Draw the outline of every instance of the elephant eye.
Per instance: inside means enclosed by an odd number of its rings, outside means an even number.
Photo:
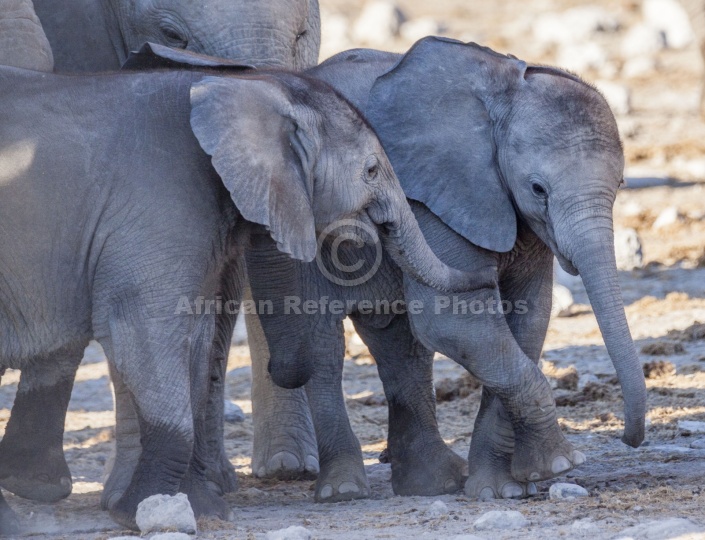
[[[541,184],[535,182],[533,183],[532,184],[532,189],[534,193],[535,194],[539,196],[546,197],[547,193],[545,189]]]
[[[304,30],[302,31],[296,35],[296,41],[298,41],[304,37],[307,33],[307,30]]]
[[[377,176],[378,172],[378,166],[379,165],[375,164],[367,167],[367,175],[369,179],[373,179]]]
[[[160,30],[170,46],[172,46],[185,49],[188,45],[188,40],[178,32],[172,28],[168,27],[164,27]]]

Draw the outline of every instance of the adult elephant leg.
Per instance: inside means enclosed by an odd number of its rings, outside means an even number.
[[[305,388],[310,405],[316,433],[321,466],[321,470],[316,483],[315,498],[316,502],[335,502],[369,497],[370,491],[366,475],[360,444],[352,430],[346,410],[342,386],[342,377],[345,348],[345,341],[342,320],[331,318],[320,319],[312,330],[314,342],[310,348],[314,357],[315,370]]]
[[[438,430],[433,381],[433,354],[414,338],[406,315],[398,315],[384,329],[365,325],[360,319],[353,319],[358,332],[376,360],[389,408],[389,421],[388,450],[392,468],[392,484],[396,495],[434,495],[458,492],[467,477],[467,463],[444,443]]]
[[[500,278],[500,296],[512,307],[505,316],[510,330],[520,348],[529,359],[537,364],[541,354],[550,317],[552,292],[552,266],[553,256],[549,249],[533,237],[530,249],[522,251]],[[512,478],[511,465],[514,449],[514,432],[508,416],[499,398],[486,388],[483,388],[481,407],[475,422],[469,455],[469,465],[470,475],[465,487],[466,494],[484,499],[501,498],[519,498],[535,494],[537,490],[534,482],[519,482]],[[526,241],[519,244],[526,245]]]
[[[245,316],[252,363],[252,411],[254,431],[252,470],[255,477],[287,479],[314,478],[319,472],[319,462],[315,431],[305,390],[301,388],[290,390],[275,385],[268,371],[270,352],[258,315],[249,313]],[[248,288],[245,294],[245,300],[251,300],[251,294]]]
[[[64,456],[63,445],[64,423],[76,372],[88,341],[78,341],[50,355],[29,360],[23,369],[11,416],[0,444],[0,486],[21,497],[42,502],[54,502],[66,497],[71,493],[72,487],[71,475]]]

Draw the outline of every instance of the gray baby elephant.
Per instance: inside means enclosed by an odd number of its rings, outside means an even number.
[[[271,237],[279,250],[302,261],[312,261],[317,251],[317,231],[342,218],[357,217],[375,226],[396,261],[411,274],[435,287],[466,290],[482,286],[493,279],[485,274],[469,275],[442,264],[426,245],[385,154],[372,131],[349,104],[322,82],[284,72],[209,76],[203,72],[182,70],[67,77],[2,67],[0,71],[0,209],[5,225],[0,231],[0,271],[5,282],[0,291],[0,366],[37,371],[58,353],[81,350],[92,337],[102,344],[113,372],[121,378],[135,406],[142,449],[122,493],[111,502],[110,514],[118,523],[134,529],[137,503],[152,494],[186,492],[197,514],[228,515],[227,505],[206,486],[207,441],[201,432],[207,407],[210,367],[229,336],[230,317],[182,309],[185,302],[240,298],[239,256],[251,231]],[[22,389],[40,401],[42,386]]]

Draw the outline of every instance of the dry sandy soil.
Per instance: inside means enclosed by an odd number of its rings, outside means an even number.
[[[240,491],[227,497],[236,515],[235,523],[200,522],[201,538],[262,538],[265,532],[294,525],[305,525],[316,538],[444,538],[473,533],[473,521],[490,510],[519,510],[531,524],[516,531],[476,532],[483,538],[614,537],[628,527],[663,518],[689,518],[705,532],[705,437],[678,427],[680,420],[705,421],[705,327],[693,325],[705,317],[705,127],[695,114],[701,65],[695,46],[653,53],[654,67],[634,77],[623,74],[624,60],[618,53],[625,32],[641,18],[639,1],[601,0],[595,2],[618,16],[621,28],[593,36],[607,54],[605,65],[582,73],[589,80],[610,79],[631,91],[631,111],[618,117],[625,144],[628,177],[672,177],[670,185],[621,191],[615,209],[617,225],[637,228],[643,242],[646,268],[621,274],[629,322],[648,373],[649,403],[647,442],[637,451],[620,443],[622,398],[593,315],[579,281],[571,286],[578,304],[571,317],[553,319],[544,351],[544,371],[554,383],[561,425],[574,445],[586,454],[589,460],[562,480],[584,485],[590,497],[571,501],[548,500],[549,481],[539,485],[539,495],[527,500],[480,503],[462,495],[437,497],[448,506],[448,513],[436,518],[427,511],[435,498],[396,498],[391,491],[389,466],[377,462],[386,438],[386,407],[374,364],[355,336],[350,336],[345,383],[350,416],[364,451],[373,493],[371,500],[329,505],[314,504],[311,481],[285,483],[258,481],[251,476],[250,461],[252,438],[249,355],[246,347],[232,347],[228,393],[248,414],[245,422],[226,426],[226,444],[241,479]],[[98,507],[103,467],[110,450],[114,420],[106,365],[99,349],[90,347],[79,373],[67,420],[65,448],[74,477],[74,495],[55,505],[36,504],[8,495],[7,499],[21,516],[28,537],[104,539],[121,532]],[[531,29],[536,16],[582,4],[576,0],[469,2],[465,0],[399,0],[399,5],[410,19],[429,15],[445,25],[447,35],[477,41],[533,62],[556,63],[558,46],[537,43]],[[438,403],[438,417],[444,439],[458,454],[467,455],[480,394],[476,388],[468,396]],[[9,371],[0,388],[0,435],[8,418],[18,374]],[[449,360],[438,358],[436,376],[445,388],[459,385],[464,371]],[[346,0],[322,0],[327,20],[334,13],[353,21],[361,6]],[[682,218],[668,228],[653,228],[657,216],[667,207],[677,207]],[[387,44],[390,49],[403,50],[411,44],[398,37]],[[636,537],[667,538],[651,528]],[[335,47],[324,44],[329,54]]]

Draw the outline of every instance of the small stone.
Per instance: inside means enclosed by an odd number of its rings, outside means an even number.
[[[479,530],[508,529],[515,529],[527,526],[529,522],[519,511],[491,511],[484,514],[474,522],[474,529]]]
[[[554,282],[552,297],[551,315],[559,317],[569,315],[571,306],[574,306],[574,299],[571,291],[563,285]]]
[[[705,532],[705,530],[688,519],[680,518],[669,518],[667,519],[651,521],[628,528],[619,533],[620,537],[630,537],[641,540],[662,540],[673,539],[693,533],[698,533]]]
[[[649,25],[641,23],[634,26],[629,29],[623,38],[621,44],[621,54],[625,59],[646,56],[652,56],[661,50],[665,47],[665,41],[661,32]]]
[[[643,253],[641,240],[637,231],[632,228],[623,228],[615,230],[615,252],[617,268],[622,271],[631,271],[635,269],[643,267]]]
[[[701,438],[694,441],[690,443],[690,448],[697,449],[701,450],[699,449],[705,450],[705,438]]]
[[[671,206],[664,209],[659,215],[653,225],[653,229],[659,229],[674,225],[683,220],[678,208]]]
[[[137,526],[142,534],[166,530],[172,530],[192,534],[197,533],[197,525],[193,511],[186,495],[178,492],[175,496],[163,495],[155,495],[148,498],[139,503],[136,515]]]
[[[301,526],[290,526],[288,528],[267,532],[265,536],[265,540],[311,540],[313,534],[309,530]]]
[[[681,49],[686,47],[693,41],[694,37],[688,14],[680,3],[676,0],[644,0],[642,4],[642,12],[645,20],[650,26],[663,33],[667,47],[675,49]]]
[[[392,2],[383,0],[375,0],[366,3],[360,15],[353,25],[352,35],[354,40],[359,43],[374,46],[383,46],[396,37],[399,33],[400,27],[405,18],[402,12],[397,5]]]
[[[574,521],[571,526],[571,531],[587,534],[587,533],[594,534],[600,532],[600,528],[589,518],[585,518]]]
[[[678,428],[683,432],[694,434],[705,434],[705,422],[701,421],[690,421],[684,420],[678,422]]]
[[[150,537],[149,540],[192,540],[192,537],[187,534],[179,532],[168,532],[166,533],[162,533],[156,534]]]
[[[400,28],[400,35],[407,41],[413,43],[424,37],[431,35],[438,35],[441,31],[441,25],[435,20],[429,17],[423,17],[405,22]]]
[[[621,84],[605,80],[599,80],[594,82],[597,88],[603,95],[615,115],[626,115],[630,113],[631,109],[631,93],[629,88]]]
[[[549,490],[549,496],[551,500],[571,500],[576,498],[587,497],[589,496],[588,490],[576,484],[562,483],[554,483]]]
[[[427,516],[434,518],[439,518],[448,515],[449,511],[448,506],[442,501],[436,499],[430,506],[427,512]]]
[[[224,405],[224,418],[225,422],[232,423],[237,423],[245,421],[245,414],[241,408],[234,402],[229,400],[225,400]]]

